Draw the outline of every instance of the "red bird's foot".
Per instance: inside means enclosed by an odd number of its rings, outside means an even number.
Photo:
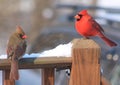
[[[84,40],[89,39],[91,38],[88,37],[83,37]]]

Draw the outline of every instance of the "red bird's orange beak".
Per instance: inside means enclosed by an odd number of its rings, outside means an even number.
[[[28,37],[25,35],[21,37],[24,39],[26,39]]]
[[[80,19],[80,16],[77,15],[73,17],[76,19]]]

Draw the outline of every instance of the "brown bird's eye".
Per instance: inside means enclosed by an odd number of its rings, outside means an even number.
[[[22,36],[24,35],[20,34],[20,38],[22,38]]]

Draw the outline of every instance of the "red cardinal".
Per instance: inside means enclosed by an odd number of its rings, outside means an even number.
[[[117,44],[109,39],[104,35],[104,31],[102,27],[87,13],[87,10],[83,10],[80,12],[75,16],[76,20],[75,25],[77,32],[86,38],[89,38],[91,36],[98,36],[108,45],[112,47],[113,46],[117,46]]]
[[[16,30],[10,37],[7,47],[7,55],[10,60],[11,58],[11,65],[10,76],[10,80],[18,80],[19,79],[18,64],[18,59],[19,61],[20,57],[23,57],[21,56],[25,53],[26,49],[26,41],[25,40],[27,37],[24,32],[20,26],[18,26]]]

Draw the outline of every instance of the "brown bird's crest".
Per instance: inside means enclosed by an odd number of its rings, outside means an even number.
[[[27,37],[24,32],[22,28],[19,26],[17,26],[16,33],[18,33],[22,39],[26,39]]]
[[[16,32],[20,34],[23,33],[21,34],[25,34],[21,27],[19,26],[17,26]]]

